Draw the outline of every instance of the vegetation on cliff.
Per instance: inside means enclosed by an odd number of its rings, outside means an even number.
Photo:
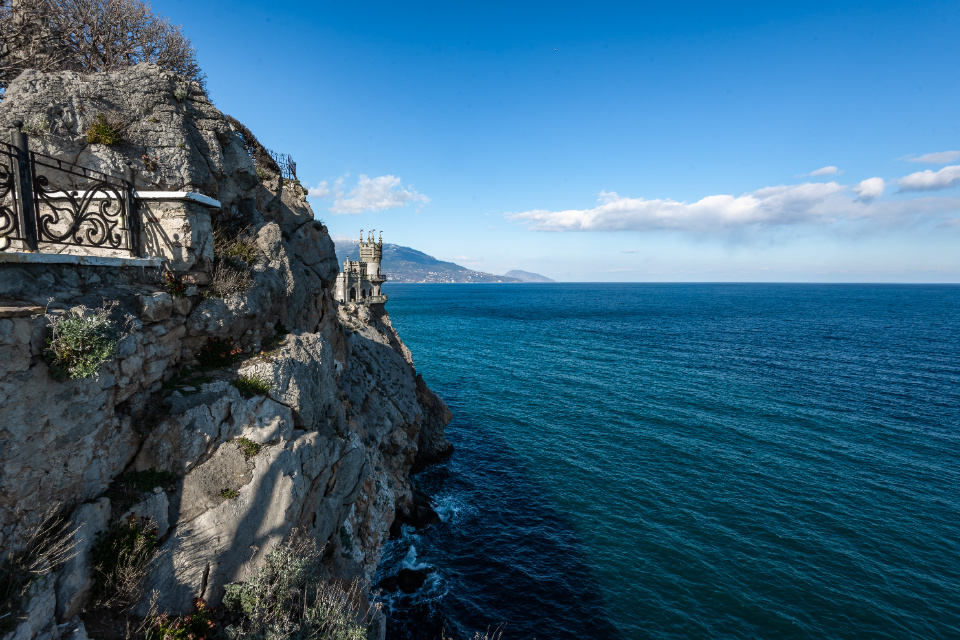
[[[120,336],[119,329],[110,317],[115,305],[106,305],[92,310],[82,306],[75,307],[65,314],[48,316],[50,332],[45,353],[53,375],[59,379],[80,379],[95,376],[103,363],[113,355]]]
[[[137,0],[0,0],[0,89],[4,88],[23,70],[57,71],[66,70],[85,72],[112,71],[144,62],[151,62],[202,84],[204,78],[191,45],[179,27],[152,13],[148,4]]]

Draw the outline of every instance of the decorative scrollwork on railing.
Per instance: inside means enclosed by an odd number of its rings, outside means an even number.
[[[19,225],[15,186],[15,172],[12,167],[16,166],[9,155],[0,153],[0,250],[4,250],[10,246],[12,240],[19,239]]]
[[[26,135],[15,130],[13,144],[0,142],[0,251],[83,253],[112,257],[117,251],[139,256],[139,219],[137,215],[133,170],[129,167],[125,178],[121,178],[50,156],[29,151]]]
[[[84,191],[64,189],[51,185],[49,178],[44,175],[34,175],[34,192],[36,205],[38,240],[42,242],[119,249],[129,248],[127,240],[129,236],[126,224],[126,193],[120,186],[102,180],[83,185]]]

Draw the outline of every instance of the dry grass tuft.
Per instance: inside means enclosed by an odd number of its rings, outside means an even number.
[[[20,622],[23,613],[24,600],[33,582],[57,570],[66,562],[75,556],[77,526],[73,526],[59,510],[50,510],[37,527],[29,536],[22,548],[14,553],[7,553],[0,564],[0,636],[11,630]]]
[[[156,525],[148,519],[140,519],[134,516],[123,522],[116,524],[99,537],[92,551],[92,559],[94,586],[94,602],[97,607],[115,610],[126,610],[136,604],[142,595],[144,582],[150,562],[154,557],[158,542]]]

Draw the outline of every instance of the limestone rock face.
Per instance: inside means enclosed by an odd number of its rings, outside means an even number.
[[[396,513],[412,501],[411,470],[449,448],[442,434],[450,412],[414,372],[413,359],[381,309],[341,310],[328,293],[338,271],[332,239],[305,202],[303,189],[253,164],[249,139],[194,86],[157,67],[141,65],[115,74],[25,73],[11,83],[0,106],[0,130],[18,118],[32,126],[31,149],[118,175],[130,161],[138,168],[138,189],[198,191],[223,203],[206,221],[182,230],[199,248],[184,297],[172,296],[156,271],[62,265],[0,265],[0,304],[33,311],[0,316],[0,549],[16,553],[52,504],[68,509],[79,529],[79,553],[45,584],[38,584],[16,638],[29,640],[45,633],[86,635],[74,615],[88,605],[90,549],[97,532],[130,515],[154,521],[161,549],[149,570],[139,611],[145,612],[153,591],[160,611],[184,613],[198,595],[216,606],[227,583],[248,577],[295,527],[327,546],[325,571],[332,577],[370,579]],[[43,356],[51,318],[76,305],[99,306],[105,299],[118,301],[113,317],[123,333],[114,353],[93,379],[55,380]],[[247,289],[223,297],[209,295],[212,228],[233,229],[253,242]],[[83,132],[100,114],[123,127],[122,145],[87,145]],[[126,479],[160,473],[174,482],[140,490],[122,505],[108,499]],[[227,344],[231,353],[221,361],[202,367],[198,356]],[[241,390],[241,375],[267,382],[268,389]]]

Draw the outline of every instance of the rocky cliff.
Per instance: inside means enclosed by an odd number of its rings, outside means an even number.
[[[295,527],[325,546],[324,568],[330,577],[369,580],[391,523],[412,502],[411,470],[444,454],[449,447],[442,434],[450,412],[416,374],[411,358],[382,308],[340,309],[329,293],[338,268],[333,244],[324,226],[315,219],[299,183],[281,177],[249,130],[218,111],[197,86],[150,65],[141,65],[122,72],[90,75],[26,72],[10,85],[0,106],[0,131],[8,131],[14,121],[24,121],[33,150],[119,176],[130,162],[136,170],[138,190],[194,191],[219,201],[220,206],[164,229],[171,244],[188,243],[196,250],[182,272],[165,277],[157,270],[139,267],[0,263],[0,548],[8,559],[18,553],[49,514],[63,512],[76,531],[74,556],[35,582],[11,632],[17,640],[74,633],[83,625],[75,617],[90,606],[91,553],[98,534],[132,516],[155,524],[159,550],[149,567],[139,611],[145,614],[151,593],[155,610],[183,614],[196,596],[217,605],[225,585],[248,577]],[[52,319],[80,305],[98,306],[116,300],[113,316],[123,332],[115,351],[94,378],[60,380],[43,357]],[[246,283],[231,294],[211,291],[210,278],[220,260],[214,230],[242,246]],[[118,145],[87,143],[87,130],[104,120],[121,133]],[[252,393],[236,381],[261,380],[263,388]],[[128,479],[165,478],[153,489]]]

